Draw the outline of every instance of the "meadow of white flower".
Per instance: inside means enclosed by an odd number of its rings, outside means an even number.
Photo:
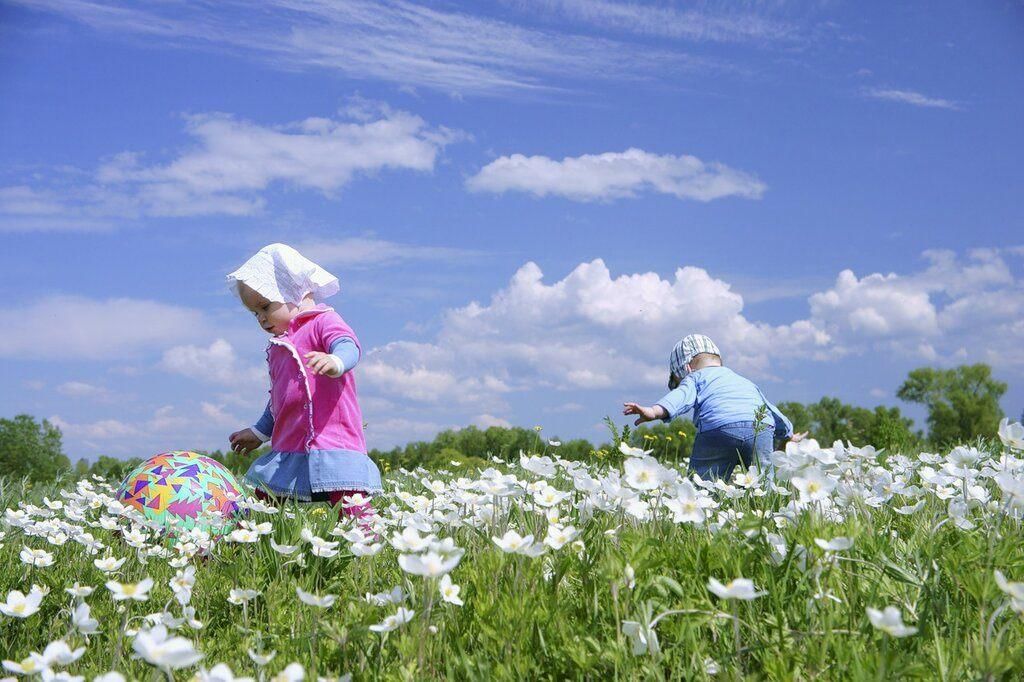
[[[1024,427],[1003,421],[999,447],[958,447],[945,454],[892,455],[867,447],[806,441],[774,454],[772,471],[740,471],[729,481],[701,481],[661,462],[648,451],[622,443],[622,462],[593,465],[558,458],[557,444],[481,471],[401,471],[387,478],[388,493],[373,500],[378,513],[370,523],[340,522],[324,505],[274,507],[246,497],[247,516],[230,534],[216,539],[198,530],[165,536],[112,497],[117,482],[86,480],[40,489],[3,481],[4,531],[0,533],[0,646],[5,674],[55,680],[197,679],[234,680],[485,678],[620,678],[1018,679],[1024,669],[1024,581],[1021,523],[1024,510]]]

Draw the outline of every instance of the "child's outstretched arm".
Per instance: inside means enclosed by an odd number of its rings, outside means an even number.
[[[668,393],[654,405],[649,407],[642,406],[634,402],[624,403],[624,415],[635,414],[639,416],[634,425],[659,419],[669,421],[693,409],[697,393],[697,388],[693,375],[689,375],[682,380],[679,386]]]
[[[644,422],[667,418],[667,412],[663,406],[657,404],[650,407],[642,406],[634,402],[628,402],[624,404],[623,415],[629,415],[634,414],[640,416],[635,420],[634,425],[639,425]]]

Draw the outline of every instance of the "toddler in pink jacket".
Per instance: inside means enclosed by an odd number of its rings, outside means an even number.
[[[270,244],[226,277],[228,282],[270,337],[266,353],[271,381],[270,398],[263,416],[251,427],[230,434],[232,449],[246,453],[270,439],[273,450],[254,461],[245,476],[262,499],[280,497],[306,501],[327,500],[334,506],[342,504],[341,513],[359,518],[370,510],[369,497],[382,490],[379,469],[367,455],[353,369],[361,356],[358,339],[340,315],[321,301],[339,291],[338,279],[285,244]]]

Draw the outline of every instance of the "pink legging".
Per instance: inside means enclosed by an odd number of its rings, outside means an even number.
[[[344,516],[361,520],[373,510],[372,504],[369,500],[361,505],[341,506],[339,510],[339,520],[343,520]],[[338,505],[344,497],[360,493],[360,491],[355,491],[346,490],[342,491],[328,491],[329,504],[333,507]],[[255,495],[258,499],[272,503],[278,503],[278,497],[259,488],[255,488]]]

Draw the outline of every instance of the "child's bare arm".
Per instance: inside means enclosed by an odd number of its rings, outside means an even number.
[[[628,415],[632,414],[639,415],[633,425],[639,425],[644,422],[664,419],[668,416],[666,410],[660,405],[655,405],[650,407],[642,406],[634,402],[628,402],[624,404],[623,414]]]

